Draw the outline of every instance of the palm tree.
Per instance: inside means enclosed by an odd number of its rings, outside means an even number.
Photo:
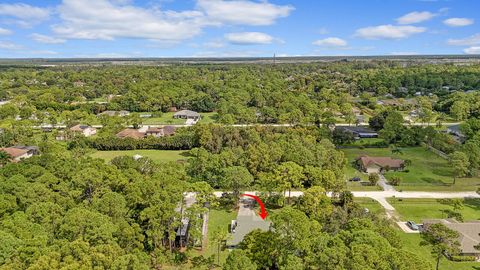
[[[9,162],[12,158],[10,154],[3,150],[0,150],[0,166],[3,166]]]

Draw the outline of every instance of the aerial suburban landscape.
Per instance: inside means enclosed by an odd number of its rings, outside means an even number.
[[[471,1],[389,1],[379,8],[379,1],[343,1],[328,3],[304,1],[206,0],[184,1],[58,0],[52,1],[0,2],[0,269],[126,270],[149,269],[300,270],[304,269],[341,270],[479,270],[480,266],[480,34],[476,19],[480,5]],[[372,17],[375,10],[380,18],[358,18],[353,15],[359,7]],[[331,23],[339,18],[338,29]]]

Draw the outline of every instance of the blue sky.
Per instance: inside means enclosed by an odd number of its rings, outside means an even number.
[[[63,57],[226,57],[271,56],[275,53],[279,56],[342,55],[449,54],[480,54],[480,0],[325,0],[129,0],[55,0],[33,1],[1,0],[0,5],[0,58]]]

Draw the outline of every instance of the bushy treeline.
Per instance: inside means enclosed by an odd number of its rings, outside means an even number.
[[[188,171],[193,181],[203,181],[209,183],[212,187],[235,191],[243,188],[247,188],[272,192],[277,191],[284,191],[317,185],[321,186],[328,190],[341,190],[344,184],[343,171],[346,162],[343,153],[337,150],[329,139],[330,132],[326,129],[313,127],[279,128],[272,127],[238,128],[215,125],[210,126],[197,126],[200,148],[192,150],[189,162]]]
[[[398,97],[411,97],[417,92],[421,92],[425,95],[433,93],[441,97],[448,95],[453,90],[460,92],[480,89],[480,69],[478,65],[464,66],[456,66],[443,64],[433,65],[413,65],[404,67],[395,62],[381,61],[353,62],[265,65],[261,64],[237,65],[176,65],[160,67],[138,66],[67,67],[49,68],[13,68],[5,70],[0,74],[0,99],[15,99],[23,105],[28,104],[32,110],[51,110],[52,114],[68,110],[78,110],[94,114],[104,110],[126,110],[134,112],[167,112],[171,107],[184,108],[202,112],[218,111],[221,123],[314,123],[328,118],[332,112],[340,112],[345,103],[353,103],[351,97],[360,95],[367,92],[374,98],[390,93]],[[460,116],[464,106],[458,102],[451,113]],[[87,102],[96,99],[105,102],[110,95],[108,104],[91,103]],[[22,106],[21,111],[27,115],[33,113]],[[450,113],[448,106],[437,109]]]
[[[144,159],[136,161],[131,158],[129,162],[118,162],[114,165],[108,165],[102,160],[93,160],[89,158],[75,158],[64,152],[54,154],[46,154],[17,163],[8,164],[0,169],[0,269],[155,269],[174,261],[174,240],[181,216],[177,209],[183,204],[183,192],[197,190],[195,186],[189,185],[182,167],[174,164],[162,166],[156,165]],[[194,205],[186,214],[192,221],[190,240],[194,243],[200,240],[201,220],[196,221],[204,209],[201,194],[199,206]],[[211,190],[204,188],[200,182],[197,186],[211,196]]]
[[[143,139],[123,138],[118,138],[113,136],[109,137],[102,137],[90,139],[85,139],[87,145],[95,149],[103,151],[116,150],[130,150],[145,149],[168,150],[188,150],[198,146],[198,142],[197,135],[193,133],[188,134],[182,134],[166,137],[159,137],[159,138],[151,136]]]

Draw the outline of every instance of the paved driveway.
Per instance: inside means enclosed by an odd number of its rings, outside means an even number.
[[[250,198],[242,198],[239,204],[239,208],[237,216],[237,226],[234,233],[232,233],[232,238],[230,242],[229,240],[228,246],[235,246],[239,244],[248,233],[256,229],[260,229],[265,231],[269,230],[270,226],[270,222],[261,219],[255,211],[254,207],[255,201]]]

